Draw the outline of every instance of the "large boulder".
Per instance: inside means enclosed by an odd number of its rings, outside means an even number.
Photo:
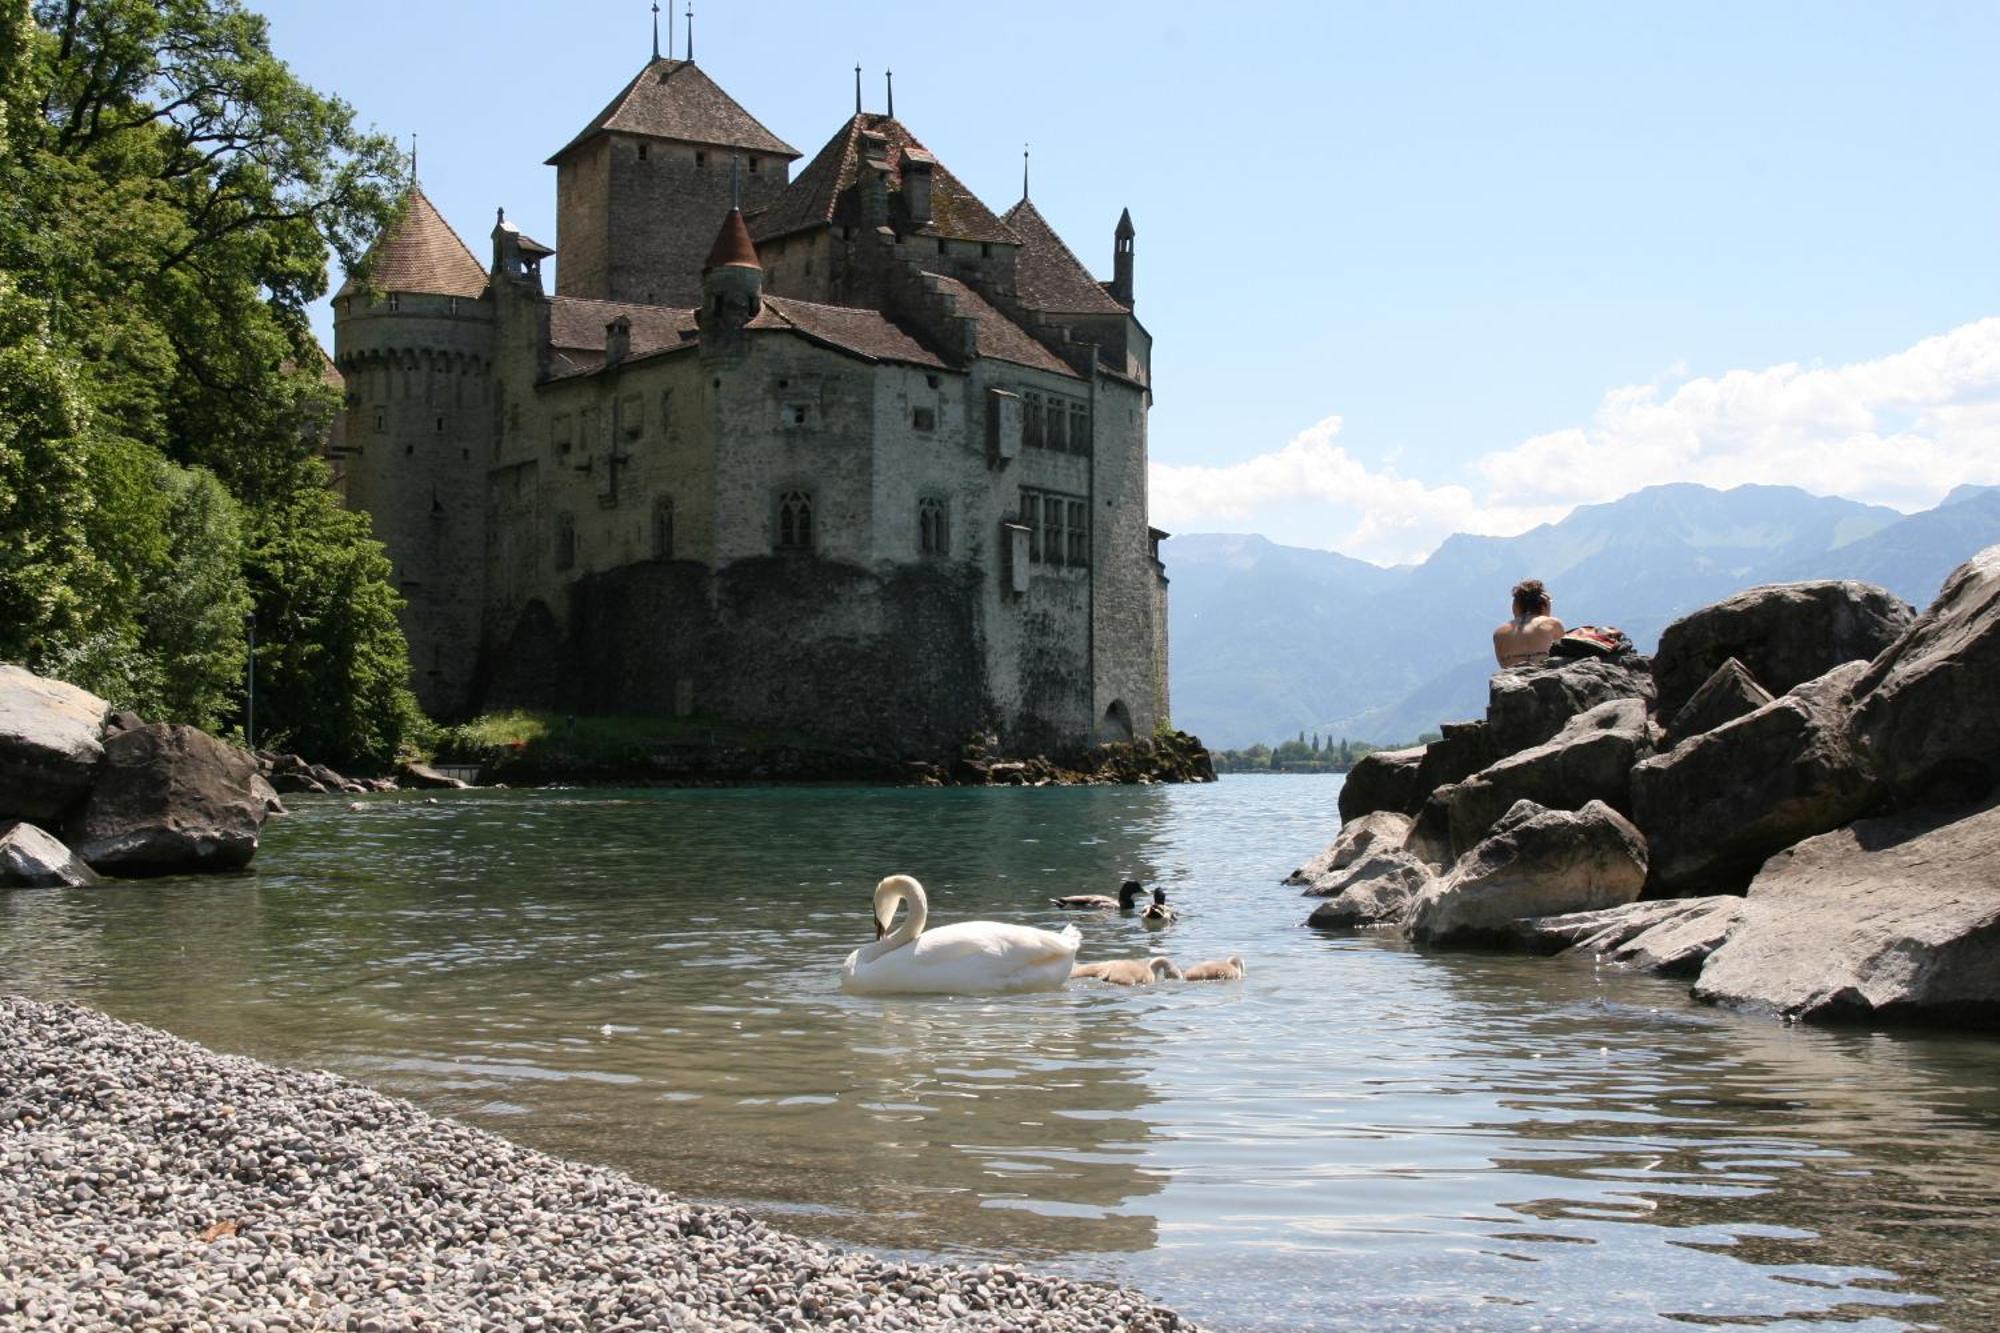
[[[189,726],[153,724],[115,735],[104,745],[104,762],[94,789],[70,827],[70,844],[95,869],[122,877],[241,868],[254,856],[267,804],[252,785],[257,769],[252,757]]]
[[[1426,887],[1411,906],[1407,929],[1412,938],[1425,944],[1513,944],[1518,938],[1522,919],[1604,908],[1631,902],[1638,896],[1646,878],[1646,842],[1630,822],[1602,802],[1592,801],[1578,811],[1549,810],[1524,800],[1511,809],[1478,846],[1461,858],[1447,875]]]
[[[1415,899],[1434,879],[1429,867],[1412,855],[1396,848],[1376,851],[1316,885],[1308,894],[1325,898],[1314,909],[1306,924],[1317,929],[1340,929],[1401,925]]]
[[[1606,702],[1621,699],[1652,699],[1653,681],[1641,658],[1558,660],[1503,670],[1490,677],[1487,719],[1496,757],[1513,754],[1552,739],[1571,719]]]
[[[1703,734],[1771,703],[1773,697],[1737,658],[1731,657],[1718,667],[1687,702],[1671,718],[1665,728],[1668,749],[1693,736]]]
[[[1739,892],[1768,857],[1801,840],[1838,827],[1865,813],[1880,788],[1849,735],[1852,689],[1868,664],[1852,661],[1742,717],[1637,764],[1631,772],[1633,819],[1646,834],[1651,858],[1650,897]]]
[[[1484,721],[1443,723],[1441,727],[1441,738],[1425,747],[1417,778],[1419,790],[1426,794],[1446,785],[1459,782],[1487,767],[1502,757],[1489,724]]]
[[[416,789],[457,790],[469,788],[470,784],[458,778],[444,774],[426,764],[410,760],[398,768],[398,777],[403,785]]]
[[[1289,885],[1310,885],[1325,879],[1373,851],[1401,846],[1409,830],[1410,817],[1393,811],[1375,811],[1344,824],[1333,842],[1314,858],[1289,874],[1281,883]]]
[[[1926,812],[1868,820],[1810,839],[1772,858],[1751,884],[1740,922],[1705,964],[1693,993],[1700,999],[1773,1011],[1790,1018],[1833,1021],[1910,1019],[2000,1027],[2000,818],[2000,805],[1955,818]]]
[[[87,792],[103,753],[100,739],[109,706],[103,699],[64,682],[42,677],[13,665],[0,665],[0,818],[52,821],[62,818]]]
[[[1596,799],[1627,815],[1630,811],[1630,773],[1635,762],[1653,753],[1645,700],[1625,697],[1600,704],[1572,718],[1549,741],[1511,755],[1434,795],[1446,808],[1451,853],[1456,857],[1470,850],[1517,801],[1527,800],[1548,808],[1576,810]]]
[[[40,828],[26,822],[14,821],[0,828],[0,887],[82,887],[100,883],[99,878],[60,841]]]
[[[1373,751],[1357,761],[1344,779],[1338,798],[1338,809],[1343,825],[1364,815],[1381,809],[1413,815],[1420,807],[1428,791],[1419,788],[1419,771],[1426,750],[1420,747],[1392,751]]]
[[[1731,894],[1695,898],[1642,901],[1608,909],[1535,919],[1522,924],[1522,943],[1534,953],[1566,952],[1592,956],[1628,968],[1669,976],[1692,977],[1742,916],[1743,899]]]
[[[1672,719],[1716,669],[1733,656],[1766,690],[1783,693],[1848,661],[1873,659],[1914,621],[1915,610],[1885,589],[1856,581],[1826,580],[1768,585],[1752,588],[1687,615],[1665,628],[1653,661],[1660,717]]]
[[[1982,551],[1950,575],[1937,600],[1903,637],[1874,661],[1856,686],[1856,733],[1862,749],[1898,803],[1908,805],[1930,800],[1978,800],[2000,783],[2000,545]]]

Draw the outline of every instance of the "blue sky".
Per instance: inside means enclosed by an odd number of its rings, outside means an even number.
[[[1154,521],[1173,530],[1244,530],[1386,562],[1418,557],[1451,530],[1512,531],[1656,480],[1779,481],[1916,509],[1960,481],[2000,482],[2000,80],[2000,6],[1977,4],[1242,3],[1233,7],[1125,0],[974,7],[898,0],[695,5],[696,60],[754,114],[809,157],[850,113],[858,60],[870,110],[882,109],[882,70],[896,70],[897,114],[997,211],[1019,197],[1022,144],[1033,143],[1033,197],[1088,264],[1108,273],[1112,225],[1126,205],[1137,223],[1138,313],[1155,336]],[[424,188],[481,256],[495,206],[553,245],[554,171],[542,165],[649,56],[647,3],[600,0],[556,4],[251,0],[270,17],[278,54],[382,130],[420,133]]]

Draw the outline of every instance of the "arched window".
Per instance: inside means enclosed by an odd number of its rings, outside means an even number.
[[[810,493],[802,490],[793,490],[782,493],[778,505],[777,546],[779,550],[810,550],[813,546],[813,520],[812,499]]]
[[[936,497],[920,498],[918,509],[919,553],[925,556],[943,557],[949,554],[947,511],[945,501]]]
[[[669,560],[674,558],[674,542],[675,503],[672,496],[660,496],[655,501],[653,513],[653,530],[652,535],[653,555],[656,560]]]

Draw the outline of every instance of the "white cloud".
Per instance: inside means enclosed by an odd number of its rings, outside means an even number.
[[[1505,536],[1560,517],[1577,504],[1605,501],[1660,482],[1695,482],[1723,489],[1749,483],[1783,484],[1911,511],[1933,505],[1956,484],[2000,482],[2000,317],[1962,326],[1886,357],[1833,368],[1784,365],[1691,379],[1668,391],[1657,384],[1619,387],[1607,392],[1590,422],[1483,455],[1468,469],[1476,484],[1431,484],[1386,467],[1370,468],[1337,443],[1342,419],[1330,416],[1273,452],[1221,467],[1154,464],[1151,475],[1154,521],[1172,530],[1241,527],[1382,562],[1419,559],[1455,530]]]

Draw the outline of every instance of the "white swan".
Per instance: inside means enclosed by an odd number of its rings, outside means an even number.
[[[874,893],[874,912],[878,940],[850,954],[842,966],[841,989],[854,994],[1003,993],[1060,989],[1067,981],[1082,939],[1074,925],[1059,934],[1033,927],[985,921],[957,923],[926,932],[928,909],[926,894],[918,881],[908,875],[893,875],[881,880]],[[895,931],[884,934],[900,903],[909,910]]]

